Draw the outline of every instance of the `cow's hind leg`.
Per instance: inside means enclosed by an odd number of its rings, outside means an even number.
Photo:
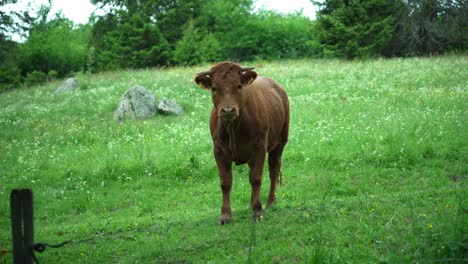
[[[270,177],[270,189],[266,205],[267,208],[271,206],[276,200],[276,189],[280,182],[281,164],[281,158],[284,148],[285,144],[279,144],[276,148],[271,151],[268,156],[269,171]]]

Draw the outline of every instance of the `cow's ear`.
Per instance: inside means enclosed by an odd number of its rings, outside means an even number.
[[[250,84],[256,79],[257,75],[258,74],[254,71],[250,71],[250,70],[243,73],[241,79],[242,85],[245,86]]]
[[[195,79],[195,82],[201,87],[206,89],[210,89],[211,87],[211,77],[208,75],[197,75]]]

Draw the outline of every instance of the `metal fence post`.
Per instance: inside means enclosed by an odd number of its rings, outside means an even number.
[[[16,189],[11,192],[10,199],[12,231],[13,243],[13,256],[14,264],[33,264],[33,258],[34,235],[33,218],[33,195],[31,189]]]

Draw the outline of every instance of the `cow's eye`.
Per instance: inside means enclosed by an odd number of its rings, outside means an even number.
[[[211,87],[211,91],[214,92],[216,92],[217,88],[216,90],[216,87]]]
[[[240,90],[242,87],[243,86],[239,84],[237,88]]]

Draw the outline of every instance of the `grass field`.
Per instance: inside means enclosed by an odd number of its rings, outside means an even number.
[[[221,203],[221,192],[209,134],[208,123],[211,101],[209,92],[198,88],[193,81],[195,72],[208,69],[209,65],[196,67],[112,72],[93,75],[78,75],[83,90],[53,97],[52,92],[61,82],[0,94],[0,249],[11,249],[9,195],[12,188],[33,188],[35,203],[35,239],[53,244],[68,240],[76,241],[59,249],[50,248],[37,256],[41,263],[380,263],[464,263],[468,260],[467,181],[468,168],[468,58],[461,56],[361,61],[307,60],[253,63],[260,75],[272,77],[285,87],[291,102],[290,139],[283,156],[283,182],[278,191],[278,203],[265,211],[261,222],[253,223],[249,207],[250,189],[246,166],[234,167],[232,198],[233,219],[229,226],[217,226]],[[112,114],[124,92],[133,85],[141,85],[152,91],[156,97],[173,99],[183,106],[186,115],[179,117],[155,117],[147,121],[113,122]],[[264,172],[262,196],[265,203],[269,185],[269,177]],[[12,254],[0,257],[0,263],[12,263]]]

